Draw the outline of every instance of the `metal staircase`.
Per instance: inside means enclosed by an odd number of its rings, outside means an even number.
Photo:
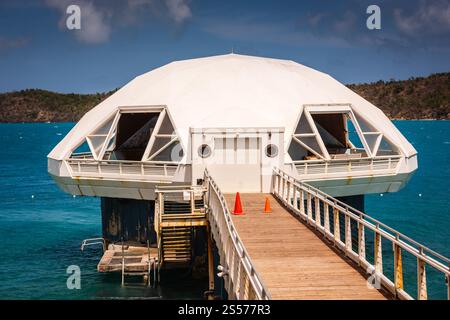
[[[156,190],[155,217],[155,229],[158,239],[158,256],[159,268],[162,264],[179,265],[185,265],[190,263],[192,258],[193,234],[195,227],[205,227],[207,224],[204,203],[204,191],[203,187],[182,186],[176,187],[160,188]]]
[[[162,251],[162,257],[163,261],[171,263],[188,263],[191,261],[192,245],[192,227],[188,226],[180,226],[176,227],[164,227],[161,229]]]

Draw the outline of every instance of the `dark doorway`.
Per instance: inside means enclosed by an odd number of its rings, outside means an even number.
[[[329,154],[341,154],[346,152],[348,146],[347,139],[346,122],[346,118],[345,114],[339,113],[331,113],[329,114],[311,114],[312,117],[322,139]]]

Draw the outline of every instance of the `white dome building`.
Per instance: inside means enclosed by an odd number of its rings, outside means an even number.
[[[86,114],[61,142],[49,153],[49,172],[64,191],[76,195],[153,200],[155,187],[165,184],[197,185],[206,166],[224,192],[270,192],[272,168],[279,167],[335,196],[346,196],[377,192],[393,192],[399,190],[417,168],[417,152],[381,110],[328,75],[291,61],[231,54],[173,62],[137,77]]]

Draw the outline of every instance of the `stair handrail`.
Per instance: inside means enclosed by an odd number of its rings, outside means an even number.
[[[96,245],[101,244],[104,252],[106,251],[106,243],[104,238],[102,237],[98,237],[96,238],[92,238],[84,239],[82,242],[81,247],[81,251],[84,251],[84,248],[88,246]]]

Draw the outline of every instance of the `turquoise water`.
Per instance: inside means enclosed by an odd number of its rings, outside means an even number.
[[[98,274],[95,268],[101,255],[101,248],[88,248],[83,252],[79,251],[81,240],[101,235],[100,199],[88,197],[73,197],[60,191],[47,173],[47,155],[53,146],[57,144],[72,127],[73,123],[59,123],[57,124],[0,124],[1,148],[3,155],[0,159],[2,190],[0,194],[0,233],[2,237],[0,248],[0,299],[68,299],[145,298],[149,299],[170,298],[201,298],[207,287],[205,281],[196,282],[176,275],[165,277],[161,287],[157,289],[129,288],[120,288],[120,275]],[[66,270],[69,265],[79,265],[81,272],[81,290],[68,290],[66,284],[67,277]]]
[[[125,297],[132,298],[200,298],[207,285],[203,282],[195,282],[186,278],[169,276],[159,289],[123,289],[117,276],[96,273],[96,265],[101,254],[100,249],[87,249],[83,254],[79,247],[82,239],[101,235],[99,200],[94,198],[73,197],[60,191],[47,174],[46,156],[51,149],[72,127],[71,123],[55,124],[0,124],[1,149],[3,155],[0,159],[2,190],[0,194],[0,233],[2,237],[0,248],[0,298],[7,299],[96,299]],[[399,193],[367,196],[366,211],[373,216],[445,255],[450,257],[450,200],[448,196],[450,183],[450,121],[397,121],[396,125],[414,145],[419,152],[419,169],[406,187]],[[70,265],[78,265],[81,269],[81,290],[68,290],[66,286],[66,268]],[[440,286],[433,297],[442,298],[446,288]],[[429,279],[429,286],[439,286],[439,279],[435,280],[432,273]],[[385,259],[386,271],[390,269],[389,260]]]

